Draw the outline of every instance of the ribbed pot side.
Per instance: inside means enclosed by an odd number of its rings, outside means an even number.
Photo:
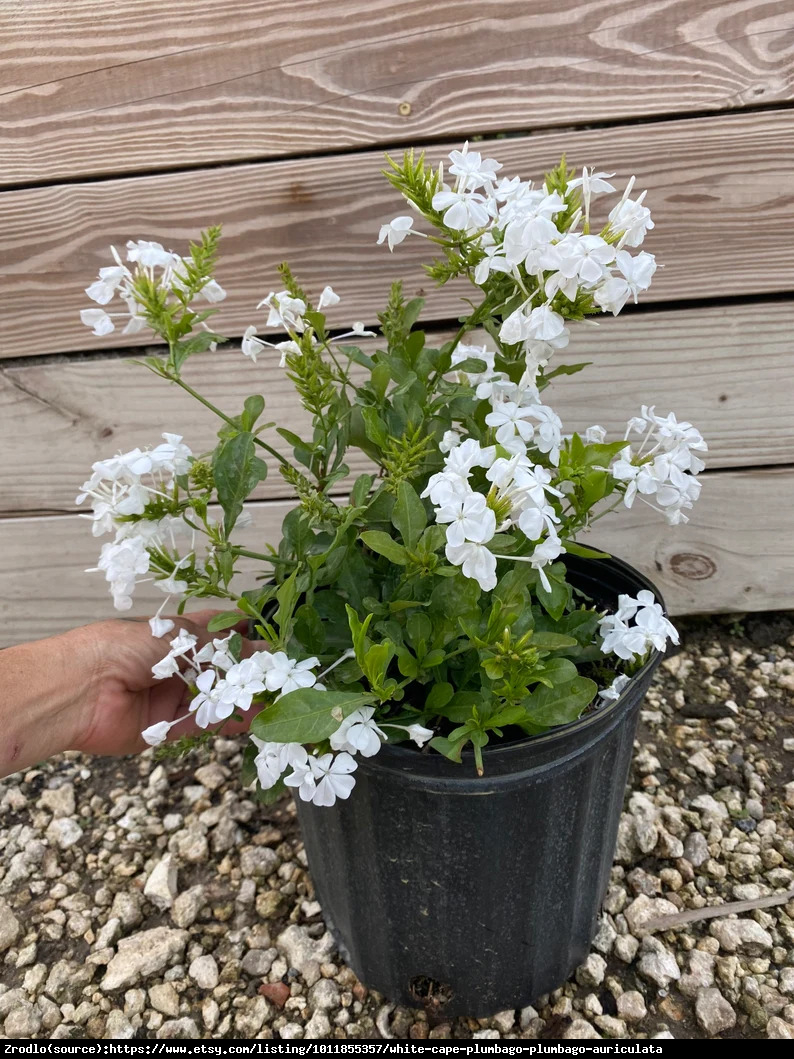
[[[545,735],[485,748],[485,776],[477,779],[470,755],[460,767],[439,756],[400,746],[385,746],[374,759],[360,759],[354,795],[329,809],[298,802],[298,811],[311,873],[324,914],[343,955],[363,983],[396,1002],[425,1007],[434,1014],[482,1016],[525,1005],[562,984],[587,955],[609,876],[640,705],[660,656],[648,660],[615,704]],[[569,560],[570,579],[601,603],[613,603],[618,592],[658,591],[633,569],[616,560]]]

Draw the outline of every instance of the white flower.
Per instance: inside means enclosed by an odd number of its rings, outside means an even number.
[[[495,446],[483,448],[476,439],[469,438],[450,451],[445,462],[446,470],[451,473],[467,478],[474,467],[488,468],[495,458]]]
[[[586,444],[600,444],[605,441],[607,434],[606,429],[598,425],[594,425],[587,428],[584,432],[583,439]]]
[[[582,177],[570,180],[567,184],[568,189],[574,189],[581,186],[583,189],[583,194],[610,193],[615,191],[614,186],[607,181],[616,173],[598,172],[583,166]]]
[[[227,670],[236,663],[229,650],[231,640],[233,632],[222,638],[216,638],[204,645],[197,653],[195,657],[198,663],[208,663],[216,669]],[[251,656],[251,660],[258,659],[258,655]],[[261,652],[258,654],[265,654],[268,652]],[[261,667],[258,668],[261,676]]]
[[[617,233],[622,233],[619,245],[638,246],[644,241],[645,232],[654,228],[654,223],[651,219],[651,214],[649,209],[642,204],[647,194],[644,190],[635,201],[628,197],[636,178],[632,177],[621,200],[609,213],[609,220],[612,230]]]
[[[282,327],[286,329],[302,333],[305,327],[303,315],[306,310],[306,304],[302,299],[293,297],[287,291],[271,292],[259,303],[258,307],[265,305],[269,308],[267,327]]]
[[[333,290],[330,286],[325,286],[321,294],[317,304],[318,311],[331,306],[338,304],[341,299]]]
[[[511,401],[505,401],[496,405],[492,411],[486,415],[485,421],[488,425],[496,428],[496,441],[509,451],[515,453],[525,451],[525,444],[515,445],[516,437],[524,444],[532,440],[535,430],[534,424],[527,421],[533,414],[532,408],[523,408]]]
[[[634,600],[628,595],[620,595],[616,613],[604,615],[599,624],[599,632],[602,638],[602,654],[614,654],[626,660],[644,656],[650,646],[660,651],[664,650],[669,639],[675,644],[679,643],[678,631],[665,616],[660,604],[656,602],[651,592],[643,589]],[[628,625],[633,618],[634,624]]]
[[[519,527],[530,541],[539,540],[545,529],[551,534],[555,533],[554,523],[559,523],[560,520],[553,508],[549,505],[544,505],[540,507],[528,506],[520,513],[518,520]]]
[[[357,764],[353,757],[344,752],[335,755],[325,754],[318,758],[310,758],[310,765],[316,785],[311,800],[317,806],[332,806],[338,798],[344,800],[349,797],[355,785],[355,780],[351,774],[356,770]]]
[[[429,498],[435,507],[448,507],[464,500],[471,492],[467,479],[463,476],[454,472],[442,471],[431,476],[426,487],[420,496]]]
[[[439,444],[439,448],[442,453],[448,453],[460,444],[463,436],[455,430],[452,429],[445,432]]]
[[[381,722],[383,727],[396,728],[405,731],[411,740],[421,747],[430,739],[435,735],[434,731],[416,723],[409,725],[394,724],[387,722]]]
[[[625,674],[619,674],[609,686],[598,693],[600,698],[605,702],[617,701],[630,680],[629,676]]]
[[[491,540],[496,531],[495,513],[487,506],[486,498],[480,493],[472,491],[461,501],[453,506],[444,507],[436,512],[436,521],[441,524],[450,523],[446,532],[448,545],[457,546],[469,541],[481,544]]]
[[[434,731],[416,723],[409,725],[406,729],[410,739],[414,741],[418,746],[422,747],[430,739],[435,735]]]
[[[263,657],[261,663],[264,667],[264,677],[267,691],[279,691],[284,695],[294,690],[312,687],[316,681],[316,675],[310,670],[319,665],[319,660],[314,656],[299,662],[295,659],[290,659],[285,652],[280,651],[272,654],[262,652]]]
[[[224,678],[218,679],[215,669],[208,669],[198,675],[195,682],[200,693],[191,701],[189,708],[191,712],[195,713],[197,725],[202,728],[226,719],[237,709],[245,711],[249,709],[252,703],[253,696],[265,690],[265,686],[260,677],[260,670],[250,658],[232,666],[227,672]]]
[[[533,568],[538,570],[541,582],[546,591],[551,591],[550,583],[543,567],[554,562],[565,550],[558,537],[551,535],[535,547],[530,561]]]
[[[398,216],[390,222],[381,226],[376,244],[380,245],[386,240],[390,251],[393,251],[394,247],[403,242],[406,237],[410,234],[413,224],[413,218],[406,216]]]
[[[657,267],[654,256],[643,251],[633,257],[626,250],[617,251],[615,262],[622,274],[621,276],[611,276],[594,291],[594,300],[605,311],[617,316],[630,297],[637,302],[639,292],[647,290]]]
[[[115,608],[119,610],[129,610],[132,605],[132,595],[138,576],[149,571],[150,558],[141,537],[133,536],[116,542],[103,544],[96,569],[104,571],[106,579],[110,584]]]
[[[455,230],[468,230],[486,227],[491,219],[484,197],[476,192],[467,192],[463,190],[453,190],[445,186],[443,190],[436,192],[432,200],[432,208],[443,213],[443,222],[449,228]]]
[[[246,712],[252,704],[253,696],[265,690],[265,685],[261,678],[261,670],[257,663],[251,657],[234,664],[226,671],[224,695],[233,701],[234,707]]]
[[[157,638],[161,638],[174,629],[174,623],[171,619],[167,619],[157,616],[150,618],[148,623],[150,627],[153,637]]]
[[[209,279],[201,289],[199,293],[204,299],[212,304],[218,303],[226,299],[227,293],[215,279]]]
[[[260,784],[263,790],[269,790],[275,785],[288,767],[297,768],[308,767],[308,754],[304,746],[299,743],[283,743],[262,741],[252,734],[251,738],[258,749],[254,762]]]
[[[178,663],[176,657],[169,653],[161,660],[152,667],[152,673],[155,678],[163,680],[175,675],[180,672]]]
[[[452,545],[447,542],[445,553],[448,561],[454,565],[460,565],[464,576],[478,581],[483,591],[489,591],[496,587],[497,582],[496,571],[496,556],[483,544],[467,542],[459,545]]]
[[[141,240],[134,241],[130,240],[126,243],[128,261],[139,264],[145,267],[158,267],[165,268],[179,264],[181,260],[177,255],[165,250],[161,244],[156,242]]]
[[[250,325],[244,332],[241,344],[242,353],[256,363],[258,355],[263,352],[266,347],[265,343],[255,337],[257,333],[257,329],[254,325]]]
[[[99,278],[84,290],[89,298],[101,305],[106,305],[112,300],[116,292],[125,280],[131,278],[129,270],[120,265],[100,268]]]
[[[141,732],[141,736],[148,745],[154,747],[160,745],[166,740],[168,733],[174,722],[161,721],[150,726]]]
[[[374,719],[374,707],[362,707],[357,709],[341,722],[341,726],[330,736],[330,744],[333,750],[345,751],[351,754],[361,753],[363,757],[371,757],[379,751],[386,735],[378,726]]]
[[[81,322],[85,325],[93,329],[93,334],[99,337],[109,334],[115,330],[115,326],[111,318],[108,313],[101,309],[88,308],[80,311]]]
[[[311,757],[304,763],[296,765],[292,774],[286,777],[284,781],[286,785],[297,789],[298,795],[303,801],[312,802],[319,806],[332,806],[338,798],[347,800],[356,782],[351,774],[357,767],[356,761],[347,753],[342,752],[335,756],[329,753],[317,758]]]
[[[453,165],[449,165],[449,173],[460,178],[460,184],[461,188],[475,189],[487,183],[492,183],[496,181],[496,174],[502,167],[501,163],[489,158],[483,160],[479,152],[469,150],[467,141],[461,151],[454,150],[448,155]]]

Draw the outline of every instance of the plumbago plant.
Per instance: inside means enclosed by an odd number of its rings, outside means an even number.
[[[212,409],[220,420],[217,444],[211,452],[193,453],[178,435],[95,464],[77,502],[90,501],[95,535],[113,534],[98,560],[119,609],[130,608],[135,584],[152,578],[165,595],[151,632],[170,641],[155,677],[180,676],[195,692],[187,714],[203,731],[174,744],[181,750],[207,740],[232,717],[253,716],[242,776],[267,801],[292,786],[301,798],[324,806],[351,795],[358,758],[376,754],[386,740],[425,744],[456,762],[470,749],[478,774],[484,772],[483,748],[493,739],[535,735],[616,700],[633,672],[677,634],[650,591],[620,598],[616,611],[604,612],[567,581],[566,556],[599,556],[578,542],[594,521],[622,504],[648,503],[672,524],[683,521],[698,495],[706,445],[694,426],[645,406],[629,420],[624,437],[609,441],[600,425],[569,435],[543,395],[552,379],[579,371],[584,364],[548,366],[576,325],[598,311],[615,313],[649,286],[656,266],[653,255],[637,249],[654,225],[642,194],[633,199],[634,177],[597,225],[592,215],[595,200],[616,192],[607,173],[568,170],[564,161],[539,184],[499,177],[500,164],[465,146],[435,169],[409,151],[386,174],[414,211],[381,226],[378,241],[392,250],[408,238],[425,238],[439,253],[426,270],[439,283],[467,279],[475,293],[456,336],[437,348],[416,325],[424,304],[393,285],[376,334],[357,322],[348,333],[332,334],[325,312],[341,300],[329,286],[314,300],[282,265],[282,289],[265,297],[268,333],[286,336],[273,343],[247,328],[241,350],[260,369],[286,371],[312,421],[311,432],[299,433],[265,420],[265,397],[256,392],[237,410],[219,410],[182,377],[186,361],[225,340],[207,323],[226,294],[213,276],[220,231],[210,227],[184,257],[151,242],[131,242],[86,290],[98,307],[84,310],[81,319],[101,337],[122,321],[125,334],[148,328],[169,347],[167,358],[146,357],[145,366]],[[284,520],[280,542],[253,550],[239,541],[248,496],[274,470],[294,492],[297,503]],[[203,647],[162,612],[171,605],[209,597],[229,601],[208,627],[217,636]],[[242,557],[262,564],[258,583],[241,588],[235,572]],[[268,648],[253,651],[233,628],[246,616]],[[364,454],[372,466],[349,486],[351,449]],[[156,746],[183,718],[153,726],[142,735]]]

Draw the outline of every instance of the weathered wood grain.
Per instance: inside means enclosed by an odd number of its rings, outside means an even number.
[[[790,398],[794,344],[790,325],[794,302],[761,305],[737,303],[724,308],[655,312],[607,319],[582,333],[580,347],[557,359],[593,361],[583,374],[558,380],[545,398],[559,411],[568,430],[580,429],[597,422],[619,437],[627,419],[641,404],[654,403],[696,423],[709,441],[709,468],[794,463],[794,403]],[[192,398],[125,358],[30,364],[0,372],[0,512],[72,511],[74,496],[94,460],[140,445],[155,443],[163,429],[182,432],[197,453],[211,447],[219,421]],[[269,418],[300,433],[309,424],[287,377],[276,366],[276,355],[253,364],[234,349],[229,348],[191,360],[185,375],[190,383],[222,409],[236,415],[249,392],[264,391]],[[287,495],[283,481],[274,469],[256,498],[275,498]],[[364,459],[351,451],[351,469],[363,470]],[[444,342],[447,334],[431,335],[429,341]]]
[[[794,539],[787,529],[794,520],[794,470],[777,470],[715,473],[705,476],[702,495],[689,524],[671,529],[658,514],[641,503],[606,520],[584,542],[609,549],[648,573],[661,589],[673,614],[784,609],[794,607]],[[93,620],[114,615],[102,575],[82,573],[84,569],[94,565],[101,541],[92,537],[86,522],[73,514],[40,518],[0,519],[0,645],[41,637]],[[240,535],[250,548],[277,539],[280,523],[289,506],[285,501],[250,504],[255,523]],[[145,614],[162,601],[162,594],[144,584],[139,589],[134,613]],[[751,514],[764,509],[768,516],[761,524]]]
[[[623,120],[665,114],[725,110],[792,99],[794,64],[790,40],[793,13],[775,0],[722,2],[598,0],[561,5],[553,0],[439,0],[431,6],[419,0],[325,0],[229,0],[222,4],[191,0],[130,0],[122,5],[89,0],[4,0],[0,5],[0,60],[4,73],[3,107],[0,116],[0,181],[20,184],[75,176],[140,171],[323,151],[432,137]]]
[[[219,277],[231,293],[216,324],[226,334],[240,334],[250,322],[264,322],[255,305],[277,281],[275,266],[287,257],[306,286],[317,293],[329,281],[344,298],[331,315],[334,323],[373,322],[393,278],[404,278],[409,292],[426,289],[420,264],[428,250],[424,240],[410,239],[393,255],[374,243],[380,223],[400,212],[401,202],[380,174],[381,153],[369,152],[356,156],[290,161],[15,191],[3,193],[3,254],[0,263],[0,356],[20,356],[125,345],[131,340],[117,333],[99,341],[79,321],[79,310],[88,304],[82,290],[109,259],[108,243],[123,244],[129,236],[152,237],[178,248],[207,223],[223,221],[226,235]],[[512,170],[526,177],[540,174],[566,150],[570,162],[638,174],[639,187],[647,187],[657,226],[645,243],[664,265],[644,299],[683,302],[689,299],[791,289],[794,277],[789,231],[794,222],[794,198],[790,193],[790,174],[794,158],[794,110],[565,133],[548,133],[485,144]],[[447,319],[461,311],[460,294],[471,289],[464,284],[430,291],[426,320]],[[441,157],[448,148],[437,146],[430,156]]]

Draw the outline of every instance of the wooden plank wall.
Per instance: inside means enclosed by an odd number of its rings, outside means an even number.
[[[221,280],[231,294],[217,323],[225,333],[238,337],[249,323],[264,324],[254,305],[274,284],[274,267],[286,257],[311,290],[330,282],[344,296],[332,322],[373,321],[393,277],[428,295],[428,327],[447,328],[458,312],[459,290],[427,290],[421,272],[422,244],[409,240],[393,257],[373,243],[378,225],[400,208],[380,174],[382,151],[418,143],[438,158],[466,138],[481,137],[509,171],[536,177],[565,151],[571,163],[637,174],[657,221],[647,243],[663,266],[641,308],[578,334],[571,353],[596,363],[587,373],[555,384],[554,402],[571,428],[598,422],[616,430],[641,403],[653,402],[699,424],[712,448],[701,501],[688,526],[671,529],[641,505],[617,519],[596,541],[636,562],[658,580],[676,613],[784,608],[794,606],[794,418],[791,319],[794,279],[790,232],[794,223],[794,13],[776,0],[568,1],[440,0],[432,6],[413,0],[228,0],[222,5],[201,0],[129,0],[122,6],[91,0],[0,0],[0,453],[0,645],[47,634],[112,613],[101,577],[81,572],[94,562],[97,544],[73,509],[73,498],[92,461],[120,448],[155,442],[163,429],[181,430],[196,449],[209,442],[214,424],[195,404],[132,364],[133,340],[114,334],[100,342],[78,322],[84,288],[108,257],[107,246],[134,237],[155,238],[176,249],[210,221],[225,224]],[[244,394],[261,388],[274,418],[295,422],[301,412],[273,361],[251,365],[234,345],[190,363],[189,378],[223,407],[237,408]],[[251,540],[273,539],[287,506],[275,474],[254,500]],[[153,598],[142,591],[138,612],[145,613]]]

